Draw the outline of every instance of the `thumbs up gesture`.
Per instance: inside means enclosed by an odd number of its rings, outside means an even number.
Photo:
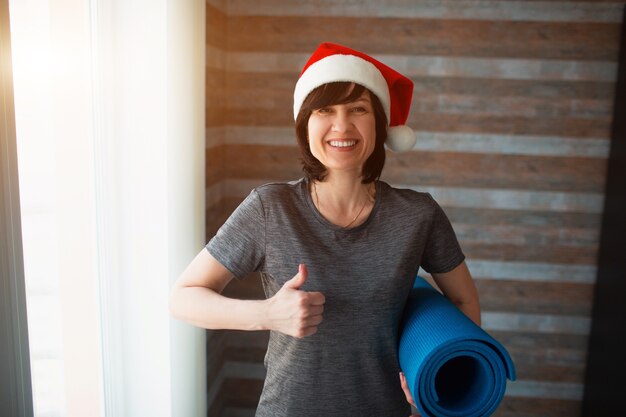
[[[308,278],[308,272],[305,264],[300,264],[298,273],[292,278],[284,284],[282,288],[272,297],[268,301],[268,308],[267,312],[269,323],[269,328],[297,338],[302,338],[314,334],[317,330],[319,325],[322,321],[322,315],[324,308],[325,298],[323,294],[319,292],[308,292],[300,290]]]

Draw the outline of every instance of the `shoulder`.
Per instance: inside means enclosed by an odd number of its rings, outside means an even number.
[[[304,179],[287,182],[278,182],[268,183],[257,187],[252,190],[251,195],[255,196],[264,209],[276,208],[302,204],[304,200],[304,196],[306,188],[306,184]]]
[[[267,183],[254,188],[252,192],[256,194],[262,201],[274,199],[278,197],[286,197],[300,194],[304,186],[304,179],[287,182],[277,182]]]
[[[436,210],[439,206],[430,193],[417,191],[413,189],[405,188],[396,188],[380,180],[380,189],[385,200],[390,206],[397,206],[401,209],[410,208],[414,209],[419,208],[429,210]]]
[[[393,187],[385,183],[381,183],[380,187],[381,195],[381,208],[386,218],[390,221],[396,221],[407,224],[421,224],[436,221],[440,218],[443,212],[442,208],[428,192],[423,192],[407,188],[399,188]]]

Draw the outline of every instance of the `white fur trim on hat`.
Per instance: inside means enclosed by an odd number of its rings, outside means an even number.
[[[388,134],[386,142],[387,147],[393,151],[398,152],[404,152],[412,149],[416,142],[416,135],[414,131],[409,127],[404,125],[400,126],[389,127],[387,131]]]
[[[390,120],[390,104],[389,87],[384,77],[375,65],[359,57],[352,55],[335,54],[326,57],[310,65],[301,76],[296,84],[294,95],[294,119],[296,119],[302,105],[308,94],[316,88],[324,84],[332,82],[353,82],[361,85],[367,88],[375,94],[380,101],[382,105],[388,120]]]

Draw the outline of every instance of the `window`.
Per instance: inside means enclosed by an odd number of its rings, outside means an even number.
[[[13,45],[19,168],[23,191],[24,248],[35,416],[174,415],[206,415],[204,359],[204,333],[170,319],[167,302],[171,282],[204,243],[204,189],[203,185],[204,143],[204,1],[138,0],[11,0],[10,5]]]

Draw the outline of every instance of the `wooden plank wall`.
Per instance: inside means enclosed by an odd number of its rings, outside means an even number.
[[[205,121],[207,129],[206,142],[206,162],[205,181],[207,189],[206,196],[206,229],[207,240],[212,236],[223,218],[221,186],[226,177],[223,173],[223,166],[219,144],[223,142],[221,133],[224,117],[225,105],[223,101],[226,69],[224,57],[226,56],[226,38],[227,18],[225,14],[223,5],[210,6],[207,2],[206,19],[206,112]],[[208,416],[217,417],[221,415],[224,407],[224,397],[220,392],[224,384],[224,377],[223,370],[226,332],[208,330],[207,335],[207,396]]]
[[[497,416],[580,416],[584,372],[609,143],[623,1],[499,1],[493,0],[425,1],[239,0],[207,0],[207,240],[254,186],[268,181],[300,178],[301,174],[293,131],[292,93],[300,68],[320,41],[334,41],[368,52],[407,75],[415,82],[414,102],[409,123],[418,133],[416,149],[406,154],[389,154],[383,179],[393,184],[430,192],[442,205],[453,223],[480,291],[484,327],[505,344],[516,361],[519,381],[510,384]],[[209,374],[211,415],[252,415],[262,384],[266,333],[216,332],[218,342],[209,346],[210,363],[216,364]],[[228,295],[250,298],[262,297],[258,280],[253,278],[228,287]]]

